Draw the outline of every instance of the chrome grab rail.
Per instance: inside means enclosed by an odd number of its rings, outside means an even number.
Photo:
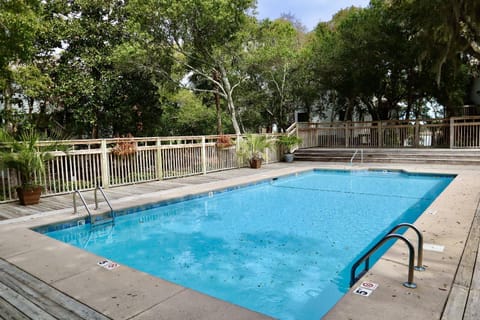
[[[92,214],[83,196],[80,192],[79,190],[75,190],[73,194],[73,198],[74,214],[77,214],[76,196],[78,194],[83,204],[87,211],[91,222],[93,221],[92,218]]]
[[[97,190],[101,190],[100,191],[103,197],[110,209],[110,214],[111,218],[110,219],[100,220],[99,223],[102,223],[110,221],[114,222],[115,215],[114,212],[113,208],[110,202],[105,193],[101,187],[96,187],[94,191],[94,195],[95,209],[96,210],[99,208],[98,203]],[[87,204],[82,194],[79,190],[75,190],[73,194],[73,198],[74,214],[77,214],[78,210],[77,212],[76,195],[78,194],[83,204],[87,211],[92,225],[96,223],[96,222],[93,218],[92,213]]]
[[[398,234],[388,234],[380,240],[375,246],[366,253],[352,266],[351,273],[350,288],[369,270],[369,259],[372,254],[377,250],[387,241],[394,238],[401,239],[406,243],[409,250],[409,256],[408,277],[407,281],[402,284],[406,287],[414,289],[418,286],[413,282],[414,276],[414,267],[415,253],[414,248],[410,241],[403,236]],[[355,276],[356,270],[360,264],[365,261],[365,268],[357,277]]]
[[[353,165],[353,161],[356,156],[357,155],[359,150],[360,150],[361,154],[361,162],[363,165],[363,157],[364,159],[363,153],[363,149],[355,149],[355,151],[353,155],[350,160],[350,165]]]
[[[423,237],[421,233],[413,224],[407,223],[401,223],[396,226],[389,231],[388,234],[391,234],[397,230],[403,227],[405,227],[413,229],[416,233],[418,237],[417,261],[417,265],[414,267],[416,271],[425,271],[425,267],[423,265]]]
[[[112,218],[114,214],[112,206],[105,193],[102,187],[96,187],[94,193],[95,209],[97,210],[99,206],[98,207],[97,190],[99,190],[100,191],[103,197],[110,209],[111,214]]]

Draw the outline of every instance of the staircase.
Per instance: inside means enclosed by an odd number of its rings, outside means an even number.
[[[363,149],[363,162],[368,163],[416,163],[439,164],[474,165],[480,165],[480,150],[478,149],[393,149],[372,149]],[[305,149],[298,149],[295,153],[295,161],[302,161],[337,162],[345,162],[349,163],[356,149],[338,149],[316,148],[307,148]],[[354,158],[353,162],[360,162],[362,158],[358,155]]]

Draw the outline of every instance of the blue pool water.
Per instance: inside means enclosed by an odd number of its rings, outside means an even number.
[[[117,262],[207,294],[280,319],[319,319],[348,291],[349,273],[352,264],[390,229],[400,222],[413,222],[451,181],[454,176],[434,176],[385,171],[317,171],[281,178],[243,188],[168,204],[160,204],[136,213],[118,216],[113,226],[91,228],[89,224],[46,233],[51,237],[69,243]]]

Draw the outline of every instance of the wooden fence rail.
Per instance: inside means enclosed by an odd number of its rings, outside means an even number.
[[[302,138],[303,142],[301,147],[305,148],[312,147],[341,148],[463,148],[480,148],[480,116],[471,116],[469,117],[458,117],[447,119],[399,121],[348,122],[298,123],[296,127],[298,136]]]
[[[237,149],[240,136],[230,135],[233,145],[225,148],[217,146],[218,136],[155,137],[151,138],[132,138],[60,141],[60,143],[69,147],[67,152],[54,152],[54,158],[47,163],[45,174],[36,176],[37,182],[45,187],[42,195],[69,193],[75,190],[89,190],[101,185],[105,188],[114,186],[204,174],[211,172],[236,168],[244,166],[237,157]],[[16,196],[15,187],[19,185],[18,175],[12,170],[0,170],[0,203],[15,200]],[[277,162],[280,158],[278,149],[275,144],[272,149],[266,151],[265,163]],[[38,145],[44,145],[49,142],[42,142]],[[269,137],[275,139],[275,134]]]
[[[240,136],[231,135],[234,146],[226,148],[217,147],[218,136],[197,136],[79,140],[70,140],[61,142],[69,147],[69,152],[54,152],[55,157],[47,164],[46,174],[36,176],[36,181],[46,187],[42,195],[67,193],[77,190],[86,190],[101,186],[106,187],[182,177],[241,167],[236,152]],[[306,123],[297,123],[291,126],[289,134],[297,134],[302,140],[302,148],[314,147],[337,148],[480,148],[480,116],[471,116],[446,119],[401,121]],[[18,175],[12,170],[0,170],[0,203],[16,199],[15,187],[19,185]],[[271,151],[267,151],[266,162],[277,162],[280,158],[280,153],[276,145]]]

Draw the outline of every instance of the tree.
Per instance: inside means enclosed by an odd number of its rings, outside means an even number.
[[[57,6],[51,6],[52,14],[57,17],[57,26],[62,42],[62,48],[59,52],[55,67],[50,70],[54,83],[54,102],[57,108],[56,119],[71,131],[75,135],[96,138],[100,136],[118,136],[130,133],[138,136],[147,135],[155,130],[152,126],[161,116],[160,100],[158,94],[161,83],[155,84],[154,75],[147,70],[133,70],[126,64],[119,63],[116,50],[131,37],[127,28],[128,16],[125,10],[125,2],[120,0],[99,1],[95,0],[72,1],[62,0],[56,2]]]
[[[372,0],[368,8],[362,9],[352,8],[339,12],[331,22],[319,24],[315,32],[315,37],[312,46],[314,60],[313,65],[319,77],[319,87],[344,103],[344,106],[336,106],[342,120],[351,120],[355,111],[360,118],[363,113],[369,113],[373,120],[382,120],[426,116],[422,107],[425,103],[433,98],[436,91],[429,66],[431,62],[424,61],[422,66],[420,59],[423,48],[417,37],[418,29],[404,6],[393,5],[389,2]]]
[[[293,77],[294,73],[303,43],[303,32],[297,29],[289,20],[283,19],[279,19],[274,21],[265,20],[258,25],[257,39],[247,47],[248,61],[247,59],[249,76],[256,85],[256,90],[263,93],[267,102],[263,107],[270,121],[269,125],[275,123],[282,129],[286,129],[288,126],[295,107],[295,99],[293,95]]]
[[[30,63],[34,55],[35,51],[34,45],[37,34],[42,27],[41,14],[41,2],[37,0],[27,0],[23,1],[17,0],[0,0],[0,86],[2,90],[5,117],[7,122],[9,121],[9,114],[12,110],[12,98],[15,87],[14,78],[19,66]]]
[[[453,1],[431,0],[427,1],[417,0],[412,1],[398,0],[393,2],[393,5],[400,6],[404,6],[415,23],[418,32],[417,36],[419,41],[423,44],[424,51],[422,56],[424,61],[433,61],[432,69],[436,76],[436,81],[439,86],[440,84],[444,67],[455,60],[457,66],[461,65],[460,59],[464,59],[467,63],[474,62],[470,59],[480,61],[480,2],[476,0],[459,0]]]
[[[177,78],[170,78],[183,86],[188,86],[188,80],[185,76],[195,74],[202,77],[212,83],[212,89],[189,87],[194,91],[217,93],[225,100],[235,132],[239,134],[241,130],[238,121],[238,111],[235,103],[234,92],[245,79],[238,67],[243,55],[243,46],[249,34],[243,31],[244,26],[252,19],[248,14],[248,10],[253,9],[254,0],[241,0],[237,1],[221,0],[216,1],[202,0],[136,0],[129,2],[129,11],[135,22],[131,24],[135,29],[136,37],[130,46],[144,49],[146,47],[157,52],[168,52],[178,65],[183,68],[178,70]],[[139,63],[139,67],[151,68],[160,71],[162,66],[154,61],[132,58]],[[143,15],[147,10],[150,15]],[[136,55],[132,50],[133,55],[139,56],[138,51]]]
[[[201,101],[201,97],[197,96],[190,90],[182,89],[170,98],[170,102],[166,107],[162,115],[161,123],[164,124],[163,127],[169,130],[163,134],[172,135],[212,135],[216,133],[215,127],[216,117],[216,112],[214,109],[206,107]]]

